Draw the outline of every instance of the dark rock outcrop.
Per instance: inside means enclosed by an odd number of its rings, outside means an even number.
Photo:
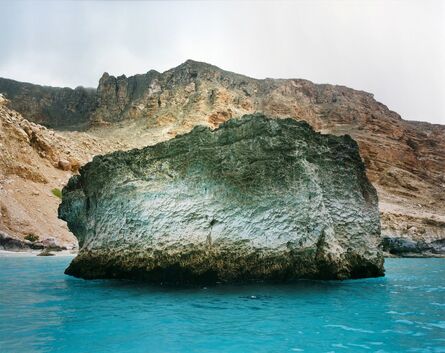
[[[44,245],[39,242],[32,242],[27,240],[23,240],[16,237],[7,233],[0,231],[0,250],[14,251],[18,251],[39,250],[44,249]]]
[[[356,142],[348,136],[338,137],[316,133],[308,124],[290,119],[270,119],[259,114],[228,121],[213,131],[204,127],[196,127],[189,133],[151,147],[99,156],[82,168],[79,176],[74,176],[63,190],[63,201],[59,208],[59,217],[67,221],[69,227],[79,240],[81,250],[65,273],[84,278],[134,278],[151,282],[182,284],[187,283],[249,281],[256,280],[286,281],[299,278],[341,279],[383,275],[383,259],[380,247],[380,222],[376,191],[368,181]]]
[[[0,78],[0,93],[4,95],[9,101],[8,106],[21,114],[27,119],[51,128],[71,130],[82,130],[88,127],[90,122],[90,116],[96,105],[96,90],[87,88],[79,87],[75,89],[44,86],[21,82],[8,79]]]
[[[13,235],[0,231],[0,250],[12,251],[16,251],[18,252],[22,251],[41,250],[49,252],[52,251],[59,252],[57,251],[67,250],[67,247],[61,246],[54,242],[40,241],[30,241],[25,239],[21,239]]]
[[[158,98],[156,93],[159,93],[159,85],[156,80],[161,77],[161,74],[153,70],[145,74],[132,76],[128,78],[124,75],[117,77],[111,76],[107,73],[104,73],[99,82],[97,93],[97,108],[92,117],[93,123],[122,121],[127,118],[131,118],[140,117],[142,111],[146,112],[158,105]]]
[[[428,243],[423,240],[415,241],[409,238],[397,237],[384,237],[382,242],[383,250],[393,255],[400,256],[431,256],[438,255],[445,256],[445,240],[441,240],[433,241]]]

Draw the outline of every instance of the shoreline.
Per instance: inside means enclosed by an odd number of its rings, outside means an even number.
[[[0,257],[20,257],[33,256],[37,256],[43,251],[39,250],[23,251],[18,251],[0,250]],[[46,256],[41,256],[44,257],[51,257],[72,256],[77,256],[77,252],[78,251],[74,252],[71,250],[64,250],[60,251],[55,251],[50,253],[54,255]]]
[[[395,255],[390,253],[384,252],[383,256],[385,259],[392,258],[445,258],[445,254],[433,254],[429,253],[427,254],[407,253],[403,255]],[[13,251],[9,250],[0,250],[0,257],[14,257],[37,256],[43,251],[41,250]],[[62,250],[60,251],[53,251],[49,257],[71,256],[76,257],[80,251],[66,250]],[[47,257],[49,256],[41,256],[43,257]]]

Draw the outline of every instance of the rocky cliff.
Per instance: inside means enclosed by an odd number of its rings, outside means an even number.
[[[0,249],[14,250],[38,248],[38,244],[27,242],[26,238],[34,239],[38,243],[44,243],[53,244],[69,248],[77,247],[76,240],[63,221],[57,219],[57,210],[60,200],[56,191],[62,188],[73,173],[77,173],[79,167],[89,161],[93,155],[127,147],[110,140],[102,140],[82,132],[57,132],[25,119],[17,112],[7,107],[8,103],[0,94]]]
[[[396,113],[374,99],[372,94],[341,86],[318,84],[299,79],[269,79],[259,80],[222,70],[214,66],[194,61],[189,61],[162,74],[155,71],[127,78],[123,76],[116,78],[105,74],[100,81],[98,91],[98,108],[94,114],[96,122],[119,121],[128,128],[112,128],[110,133],[123,138],[130,136],[142,146],[186,132],[196,125],[215,127],[231,118],[257,112],[277,117],[288,117],[306,121],[318,131],[338,135],[349,134],[358,142],[361,155],[366,164],[368,177],[378,190],[382,215],[383,234],[390,238],[397,238],[397,242],[388,242],[387,251],[404,252],[397,244],[408,241],[412,252],[445,252],[441,242],[445,237],[445,126],[404,120]]]
[[[290,119],[274,120],[261,115],[251,115],[225,123],[215,130],[198,126],[189,133],[150,147],[97,157],[81,169],[80,176],[74,176],[63,190],[63,200],[59,208],[59,215],[78,238],[81,249],[66,273],[86,278],[136,278],[158,283],[223,282],[258,280],[291,280],[297,278],[317,278],[340,279],[383,275],[383,257],[380,248],[380,223],[376,191],[367,179],[357,144],[348,136],[319,135],[306,123]]]
[[[231,118],[258,111],[276,117],[290,117],[307,122],[318,131],[336,134],[350,133],[359,143],[362,156],[369,169],[369,175],[374,182],[390,187],[399,171],[399,179],[417,177],[435,186],[443,186],[445,179],[443,172],[445,161],[445,126],[402,120],[399,115],[374,99],[372,94],[344,87],[324,84],[318,85],[306,80],[292,79],[271,79],[259,80],[225,71],[211,65],[192,61],[188,61],[178,67],[160,74],[155,71],[127,78],[123,76],[116,78],[105,73],[99,82],[98,93],[98,107],[94,113],[95,120],[110,122],[143,118],[147,128],[167,125],[174,133],[186,131],[198,124],[214,127]],[[416,188],[401,182],[402,186],[408,191]]]
[[[142,147],[160,142],[189,131],[198,124],[215,128],[228,119],[256,112],[261,112],[273,117],[288,117],[306,121],[318,131],[338,135],[349,134],[358,142],[361,155],[366,165],[369,178],[378,191],[382,216],[382,233],[397,242],[387,242],[387,251],[396,251],[409,248],[416,252],[445,252],[440,244],[445,234],[445,126],[402,120],[399,115],[374,99],[372,94],[341,86],[318,84],[299,79],[255,79],[222,70],[211,65],[190,60],[175,68],[162,73],[151,70],[145,74],[128,77],[123,76],[115,77],[105,73],[101,79],[92,104],[89,100],[87,119],[91,127],[89,133],[103,140],[118,139],[129,146]],[[18,96],[11,104],[29,106],[29,111],[21,107],[25,117],[32,118],[35,112],[34,105]]]
[[[19,82],[8,79],[0,78],[0,93],[4,95],[9,101],[8,106],[12,109],[20,113],[30,121],[45,125],[46,127],[69,130],[81,130],[88,127],[91,114],[95,108],[96,102],[96,90],[79,87],[75,89],[43,86],[27,83]]]

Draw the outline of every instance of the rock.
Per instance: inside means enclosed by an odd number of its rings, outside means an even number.
[[[67,248],[63,246],[60,246],[57,241],[54,237],[50,237],[43,240],[42,243],[46,249],[54,251],[58,251],[67,250]]]
[[[96,104],[96,90],[88,88],[79,87],[75,89],[43,86],[26,83],[3,78],[0,78],[0,90],[6,97],[9,101],[8,106],[24,115],[28,119],[35,122],[43,124],[49,127],[67,129],[84,129],[88,124],[88,120]]]
[[[383,237],[382,246],[383,244],[383,250],[391,254],[399,256],[416,256],[425,255],[430,256],[434,254],[441,255],[445,255],[445,241],[444,239],[433,241],[428,243],[423,240],[415,241],[409,238],[399,237]]]
[[[51,253],[51,251],[47,248],[46,248],[36,256],[55,256],[55,254]]]
[[[10,234],[0,231],[0,249],[10,251],[20,251],[35,250],[42,249],[45,247],[41,243],[33,242],[27,240],[23,240]]]
[[[429,244],[432,252],[436,254],[440,254],[445,255],[445,239],[441,239],[432,242]]]
[[[55,239],[52,237],[48,237],[50,238],[45,238],[47,239],[42,240],[42,244],[43,243],[45,247],[52,247],[57,246]]]
[[[58,168],[64,170],[64,171],[68,171],[71,170],[71,163],[68,161],[64,159],[60,159],[58,162]]]
[[[67,221],[70,229],[78,238],[81,249],[65,273],[85,278],[134,278],[150,282],[179,284],[208,282],[285,281],[301,278],[340,279],[380,276],[384,274],[382,253],[380,249],[380,223],[376,191],[368,181],[356,142],[348,136],[338,137],[316,133],[308,124],[290,119],[270,119],[259,114],[228,121],[215,130],[198,126],[189,133],[150,147],[96,157],[80,170],[80,175],[72,177],[63,191],[63,199],[59,209],[59,217]]]
[[[430,215],[417,215],[409,216],[405,214],[386,212],[381,212],[382,228],[382,233],[383,243],[386,251],[390,252],[399,256],[404,256],[409,253],[422,254],[441,253],[441,248],[434,245],[445,241],[445,222],[439,217],[433,217]]]
[[[415,242],[410,239],[399,237],[384,237],[382,242],[383,250],[396,255],[400,255],[408,253],[419,254],[425,251],[429,250],[428,246],[424,243]]]

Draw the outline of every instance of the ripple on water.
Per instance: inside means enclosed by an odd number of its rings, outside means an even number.
[[[328,327],[339,328],[346,331],[352,331],[366,333],[374,333],[374,331],[362,329],[360,328],[351,327],[344,325],[325,325],[325,327]]]
[[[304,281],[289,285],[211,286],[178,290],[140,284],[128,281],[85,281],[66,276],[62,273],[69,260],[61,258],[0,258],[0,348],[1,353],[20,352],[145,352],[156,353],[207,352],[315,352],[445,352],[445,323],[444,319],[445,259],[390,259],[386,261],[387,277],[354,281],[332,282]]]

